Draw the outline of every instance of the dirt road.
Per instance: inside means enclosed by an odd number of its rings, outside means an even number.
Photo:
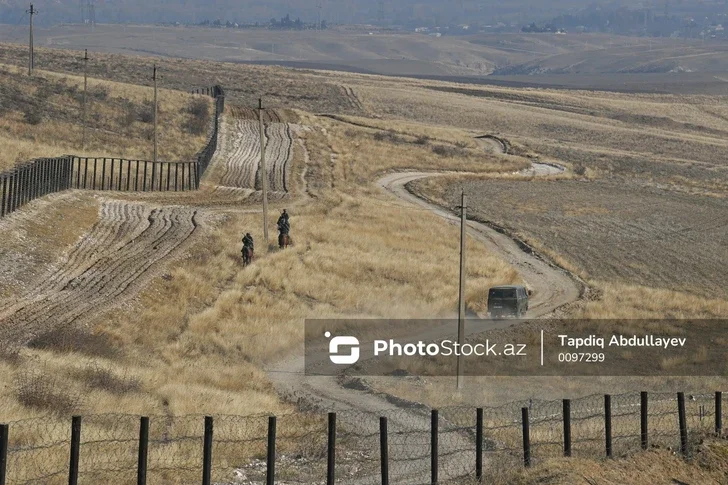
[[[376,432],[378,415],[387,415],[391,427],[402,433],[396,446],[390,446],[390,472],[393,483],[420,484],[429,483],[429,410],[420,406],[406,406],[400,401],[398,410],[390,397],[373,393],[365,388],[349,385],[339,378],[330,376],[303,376],[304,356],[299,354],[268,369],[269,377],[282,395],[295,401],[300,399],[321,408],[339,412],[342,420],[355,415],[355,422],[345,424]],[[482,242],[489,251],[500,256],[515,268],[533,292],[527,319],[546,315],[580,297],[581,287],[568,273],[523,250],[510,238],[481,223],[468,221],[467,234]],[[472,437],[455,429],[440,436],[440,480],[446,480],[466,475],[472,472]],[[457,216],[416,196],[407,190],[406,183],[427,177],[442,175],[442,173],[405,172],[386,175],[376,182],[378,186],[405,202],[427,209],[452,223],[460,223]],[[554,174],[563,171],[558,167],[542,164],[536,164],[525,176]],[[433,340],[450,336],[449,329],[435,329],[420,337],[424,340]],[[479,333],[489,328],[470,323],[467,334]],[[376,477],[366,477],[355,483],[376,483]],[[502,144],[497,142],[491,145],[496,151]],[[318,358],[326,358],[324,351]]]

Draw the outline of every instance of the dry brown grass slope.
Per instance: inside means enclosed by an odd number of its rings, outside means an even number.
[[[37,157],[52,157],[68,154],[146,159],[152,159],[152,108],[153,90],[145,87],[90,78],[88,84],[88,123],[86,148],[82,150],[83,112],[83,77],[38,70],[31,79],[23,69],[10,65],[0,65],[0,81],[2,93],[0,104],[0,143],[4,148],[0,163],[0,171],[10,168],[17,163]],[[191,160],[206,141],[212,101],[200,97],[196,99],[182,92],[163,89],[159,93],[159,157],[163,160]],[[205,109],[195,109],[195,103],[204,103]]]

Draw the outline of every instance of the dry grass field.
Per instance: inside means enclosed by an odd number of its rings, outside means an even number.
[[[495,222],[522,236],[548,258],[580,274],[591,288],[586,297],[562,310],[574,317],[603,318],[720,317],[728,314],[721,269],[725,232],[713,224],[724,210],[728,113],[721,108],[724,96],[664,95],[477,87],[441,82],[163,58],[160,63],[164,88],[186,89],[220,83],[229,93],[220,146],[200,191],[181,194],[87,193],[76,191],[36,200],[1,221],[0,276],[0,326],[5,337],[0,354],[0,408],[6,421],[39,416],[115,412],[158,415],[279,413],[296,408],[295,396],[279,396],[265,370],[300,347],[305,317],[452,317],[457,309],[459,229],[436,214],[383,192],[374,182],[385,173],[401,171],[468,173],[467,180],[444,176],[414,184],[425,196],[452,210],[455,191],[465,183],[477,218]],[[465,393],[452,392],[452,378],[422,379],[372,379],[376,389],[430,405],[499,403],[532,397],[544,399],[637,389],[710,391],[723,387],[726,379],[494,378],[472,381]],[[118,127],[117,109],[124,98],[143,105],[153,59],[96,53],[89,67],[96,85],[108,86],[107,106],[96,101],[97,124],[117,134],[113,140],[95,134],[94,144],[105,154],[143,146],[144,124],[137,121],[126,131]],[[268,112],[272,188],[270,234],[279,208],[291,212],[293,246],[282,251],[263,241],[255,134],[248,109],[260,95],[276,110]],[[481,312],[490,285],[524,282],[512,264],[484,250],[480,239],[468,238],[466,305]],[[201,146],[205,138],[182,135],[191,96],[169,90],[162,112],[176,120],[165,136],[170,156]],[[39,48],[37,65],[63,73],[38,75],[47,86],[78,86],[78,54]],[[533,158],[566,166],[567,172],[543,181],[519,176]],[[64,123],[76,112],[71,94],[53,98],[46,116]],[[249,230],[256,239],[256,261],[243,269],[240,259],[240,236]],[[509,140],[509,154],[492,153],[472,137],[495,134]],[[22,64],[21,48],[1,46],[0,63]],[[540,468],[512,478],[523,483],[552,472]],[[586,463],[591,466],[619,481],[620,467]],[[7,78],[19,80],[20,70],[7,67]],[[639,247],[625,256],[622,245]]]
[[[0,171],[36,157],[54,157],[66,154],[151,159],[153,150],[152,89],[91,78],[88,87],[88,124],[86,148],[82,150],[83,110],[83,77],[38,70],[30,80],[24,69],[11,65],[0,65],[0,78],[2,82],[2,110],[0,114],[0,142],[4,148],[0,163]],[[163,88],[159,93],[159,157],[163,160],[191,160],[205,143],[212,101]]]

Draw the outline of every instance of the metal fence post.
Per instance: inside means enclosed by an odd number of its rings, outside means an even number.
[[[328,431],[327,454],[327,485],[335,485],[335,460],[336,438],[336,413],[331,411],[328,415]]]
[[[71,446],[70,452],[69,475],[69,479],[68,481],[69,485],[77,485],[78,481],[79,469],[80,445],[81,431],[81,416],[73,416],[72,421]]]
[[[0,217],[4,217],[6,212],[6,201],[8,185],[8,177],[3,175],[2,180],[2,197],[0,200]]]
[[[478,482],[482,481],[483,461],[483,408],[476,408],[476,413],[476,478]]]
[[[130,160],[126,160],[127,164],[127,170],[126,187],[126,191],[130,191],[131,173],[131,165],[132,161]]]
[[[438,440],[439,426],[438,411],[434,408],[431,412],[431,481],[432,485],[436,485],[438,481]]]
[[[569,457],[572,455],[571,442],[571,426],[570,403],[570,399],[563,399],[563,428],[564,448],[563,452],[565,457]]]
[[[722,435],[722,392],[716,390],[715,395],[715,431],[718,436]]]
[[[380,417],[380,457],[381,479],[381,485],[389,485],[388,455],[388,440],[387,417]]]
[[[641,447],[644,451],[648,448],[648,394],[646,391],[642,391],[640,395],[641,424]]]
[[[522,425],[523,447],[523,453],[524,463],[525,467],[531,467],[531,449],[530,442],[529,415],[529,411],[528,407],[522,407]]]
[[[8,448],[9,428],[9,424],[0,424],[0,485],[6,485],[7,459]]]
[[[276,416],[270,416],[268,422],[268,434],[266,470],[266,485],[274,485],[275,481],[275,470],[276,426]]]
[[[140,418],[139,446],[138,449],[138,462],[137,485],[146,485],[147,468],[148,460],[148,449],[149,427],[149,418],[145,416]]]
[[[678,413],[680,433],[680,444],[681,454],[685,457],[688,453],[688,435],[686,419],[685,401],[685,397],[683,392],[677,392],[678,409]]]
[[[203,474],[202,485],[211,485],[212,455],[213,433],[213,418],[210,416],[205,416],[204,421],[204,433],[203,456]]]
[[[607,458],[611,458],[613,456],[612,441],[612,423],[611,400],[611,395],[605,394],[604,398],[605,420],[605,442],[606,454]]]

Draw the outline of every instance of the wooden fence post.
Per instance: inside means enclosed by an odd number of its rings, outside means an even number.
[[[179,167],[179,163],[175,163],[175,178],[174,189],[176,193],[178,190],[178,177]]]
[[[721,436],[722,434],[722,392],[716,390],[715,395],[715,431],[716,435]]]
[[[564,447],[563,451],[565,457],[569,457],[572,455],[571,442],[571,424],[570,403],[570,399],[563,399],[563,429]]]
[[[213,418],[210,416],[206,416],[204,420],[204,433],[203,456],[203,474],[202,485],[211,485],[212,456],[213,434]]]
[[[126,187],[126,191],[130,191],[131,173],[131,165],[132,161],[130,160],[126,160],[127,164],[127,172]]]
[[[81,416],[73,416],[72,421],[71,447],[70,452],[69,475],[69,479],[68,481],[69,485],[77,485],[78,481],[79,471],[80,443],[81,433]]]
[[[117,190],[120,191],[122,190],[123,167],[123,159],[118,159],[119,161],[119,167],[118,182],[118,186]]]
[[[476,413],[476,478],[478,482],[482,482],[483,462],[483,408],[476,408]]]
[[[9,424],[0,424],[0,485],[6,485],[7,463],[8,446],[9,432]]]
[[[148,450],[149,428],[149,417],[141,417],[140,420],[139,445],[138,450],[138,462],[137,481],[137,485],[146,485],[147,468],[148,464]]]
[[[681,454],[686,458],[688,454],[688,435],[686,418],[685,401],[685,397],[683,392],[677,392],[678,412],[679,424],[680,440],[680,444]]]
[[[646,391],[642,391],[640,395],[641,424],[641,448],[645,451],[648,447],[648,394]]]
[[[524,463],[525,467],[531,467],[531,455],[530,434],[529,411],[528,407],[522,407],[522,426],[523,448],[523,455]]]
[[[387,417],[380,417],[380,457],[381,479],[381,485],[389,485],[388,455],[388,440]]]
[[[336,413],[331,411],[328,415],[328,430],[327,453],[327,485],[335,485],[335,460],[336,452],[335,454],[336,446]]]
[[[270,416],[268,422],[267,452],[266,469],[266,485],[274,485],[275,479],[275,453],[276,445],[276,416]]]
[[[612,423],[611,400],[611,395],[605,393],[604,398],[605,420],[605,445],[607,459],[613,457],[612,440]]]
[[[97,172],[98,158],[93,158],[94,163],[93,176],[93,190],[96,190],[97,184]]]

